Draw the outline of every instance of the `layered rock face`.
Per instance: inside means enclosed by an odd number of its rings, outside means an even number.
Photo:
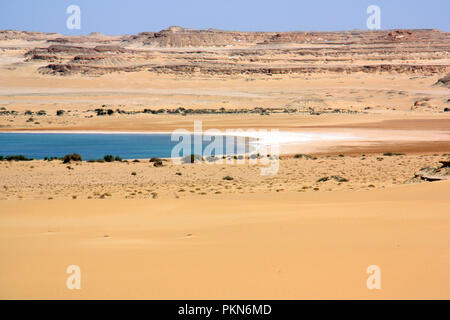
[[[351,31],[343,32],[240,32],[213,30],[197,30],[172,27],[158,32],[143,32],[136,35],[107,36],[97,33],[86,36],[64,36],[57,34],[51,34],[10,31],[0,31],[0,40],[4,43],[14,39],[22,41],[21,49],[28,48],[23,53],[25,63],[36,63],[38,72],[57,75],[79,74],[84,75],[98,75],[122,71],[129,72],[143,71],[192,75],[233,75],[264,74],[269,75],[282,74],[341,73],[400,73],[424,75],[446,75],[449,71],[450,34],[436,30]],[[17,49],[9,46],[10,50]]]

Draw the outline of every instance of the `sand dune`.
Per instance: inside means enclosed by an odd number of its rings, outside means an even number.
[[[295,193],[273,196],[232,196],[218,200],[156,200],[152,202],[141,200],[100,200],[10,201],[1,203],[0,230],[0,276],[1,298],[126,298],[180,299],[197,298],[257,298],[266,299],[329,298],[333,299],[360,298],[450,299],[448,266],[450,262],[449,211],[449,182],[437,182],[372,191],[300,194]],[[72,264],[80,265],[82,277],[82,290],[67,290],[65,269]],[[379,265],[382,273],[382,290],[366,289],[366,268],[370,265]]]

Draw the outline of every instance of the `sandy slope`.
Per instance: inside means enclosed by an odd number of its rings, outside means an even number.
[[[205,199],[149,200],[10,201],[1,203],[0,230],[0,298],[288,298],[450,298],[450,280],[448,269],[450,263],[449,182],[437,182],[372,191],[298,194],[290,193],[271,198],[265,195],[243,196],[235,195],[219,200]],[[366,288],[366,267],[373,264],[380,265],[382,273],[382,290],[370,291]],[[66,289],[66,266],[78,264],[82,271],[82,287],[80,291]]]

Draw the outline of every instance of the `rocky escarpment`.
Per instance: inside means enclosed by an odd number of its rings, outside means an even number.
[[[62,37],[62,35],[57,33],[51,33],[33,32],[27,31],[7,30],[0,30],[0,41],[15,40],[37,41],[54,39],[60,37]]]
[[[450,34],[436,30],[351,31],[343,32],[236,32],[232,31],[183,29],[179,27],[172,27],[158,32],[143,32],[136,35],[106,36],[97,33],[86,36],[64,36],[53,34],[26,33],[6,31],[0,32],[0,37],[10,39],[16,36],[21,39],[32,39],[31,49],[24,53],[25,62],[36,63],[39,72],[58,75],[82,74],[87,75],[100,75],[105,73],[146,71],[160,73],[219,75],[237,75],[260,74],[264,75],[329,73],[396,73],[445,76],[449,71]],[[439,83],[448,87],[448,81],[443,78]]]

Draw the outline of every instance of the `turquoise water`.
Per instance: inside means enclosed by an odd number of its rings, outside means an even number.
[[[102,158],[108,154],[119,156],[124,159],[139,159],[155,157],[171,157],[172,149],[179,141],[171,141],[171,134],[133,134],[81,133],[0,133],[0,155],[24,155],[29,158],[42,159],[45,157],[61,157],[70,153],[77,153],[81,155],[83,160],[98,159]],[[233,152],[217,152],[217,155],[226,154],[235,154],[237,150],[237,145]],[[211,142],[203,142],[203,150],[207,145]],[[194,149],[192,145],[192,152],[189,153],[194,153]],[[244,148],[242,143],[239,147]],[[193,135],[190,140],[193,141]],[[225,147],[225,138],[223,144]],[[248,147],[244,150],[248,151]]]

